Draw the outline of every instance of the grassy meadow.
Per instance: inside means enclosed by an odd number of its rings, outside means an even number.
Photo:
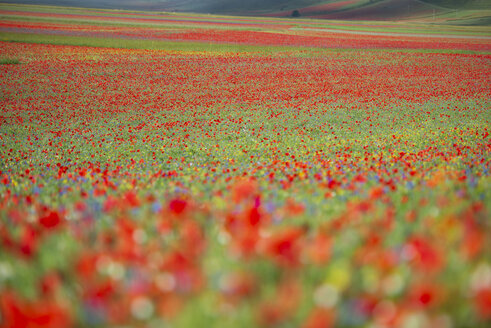
[[[488,327],[491,321],[491,205],[490,153],[491,37],[488,27],[410,22],[337,21],[115,11],[0,4],[0,327],[424,327]]]

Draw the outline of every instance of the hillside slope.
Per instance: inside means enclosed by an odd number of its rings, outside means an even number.
[[[394,20],[430,17],[434,19],[441,16],[443,20],[450,19],[449,14],[461,11],[460,16],[454,14],[451,18],[455,20],[477,19],[485,22],[491,20],[491,1],[487,0],[329,0],[325,1],[313,0],[250,0],[246,1],[240,0],[86,0],[82,2],[75,0],[0,0],[9,3],[38,4],[95,8],[164,11],[188,12],[222,14],[257,16],[290,17],[294,11],[298,11],[299,17],[349,20],[353,19],[364,20]]]
[[[83,2],[76,0],[2,0],[1,2],[27,4],[40,4],[62,6],[68,6],[94,8],[146,10],[175,11],[205,13],[223,13],[225,12],[239,14],[256,10],[267,11],[276,11],[291,8],[300,8],[325,2],[317,0],[250,0],[246,1],[240,0],[84,0]],[[330,3],[336,1],[326,1]]]

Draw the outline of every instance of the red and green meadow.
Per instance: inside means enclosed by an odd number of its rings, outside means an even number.
[[[0,327],[6,327],[381,327],[487,327],[491,320],[491,124],[491,38],[475,27],[436,26],[429,36],[421,24],[333,22],[329,21],[139,13],[1,5],[0,32]],[[398,35],[406,28],[411,34]]]

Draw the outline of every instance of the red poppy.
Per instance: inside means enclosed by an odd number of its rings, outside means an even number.
[[[7,292],[0,295],[0,313],[2,316],[2,327],[7,328],[16,328],[20,327],[29,328],[64,328],[72,326],[73,321],[70,313],[65,308],[54,302],[49,300],[27,301],[20,299],[15,293]]]
[[[182,214],[184,212],[188,205],[187,201],[184,200],[179,198],[177,198],[170,201],[169,206],[170,211],[175,214],[178,215]]]
[[[302,328],[329,328],[335,326],[335,316],[332,310],[321,308],[316,308],[312,310],[302,326]]]
[[[488,287],[480,290],[475,294],[474,298],[474,302],[476,311],[481,319],[484,320],[491,320],[491,288]]]
[[[61,224],[62,223],[62,219],[57,211],[51,211],[50,212],[43,216],[39,218],[39,224],[48,229],[54,228]]]

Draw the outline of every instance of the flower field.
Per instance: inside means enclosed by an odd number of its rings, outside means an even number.
[[[2,36],[36,34],[53,37],[53,42],[0,42],[0,116],[0,327],[372,327],[487,327],[491,321],[491,154],[491,42],[487,39],[460,39],[332,34],[310,30],[286,32],[281,20],[270,20],[281,32],[241,30],[186,27],[173,34],[166,29],[61,23],[39,23],[29,20],[0,22]],[[104,39],[142,42],[137,48],[93,47],[89,43]],[[179,49],[154,49],[152,42],[198,42]],[[52,44],[66,36],[82,38],[81,45]],[[213,45],[228,44],[224,51],[214,50]],[[204,51],[200,42],[213,44]]]

